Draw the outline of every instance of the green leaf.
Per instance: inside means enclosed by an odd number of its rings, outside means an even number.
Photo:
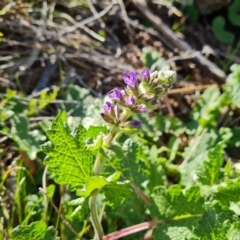
[[[238,240],[240,239],[239,235],[240,237],[240,222],[238,221],[236,222],[234,222],[231,227],[227,235],[228,238],[226,239],[231,240]]]
[[[149,68],[149,69],[151,68],[152,70],[157,70],[170,69],[170,67],[166,60],[163,58],[159,52],[150,47],[146,47],[142,49],[142,50],[145,55],[145,64],[143,64]],[[152,68],[153,66],[155,68],[153,69]]]
[[[224,29],[225,27],[225,19],[221,16],[219,16],[215,18],[214,19],[212,22],[212,28],[213,32],[216,37],[220,42],[225,43],[227,44],[232,42],[234,38],[234,34]]]
[[[52,90],[52,92],[49,92],[45,90],[41,91],[39,99],[34,98],[30,99],[28,106],[28,115],[31,115],[36,113],[41,109],[43,109],[48,105],[54,100],[57,98],[58,93],[60,89],[61,88],[55,87]]]
[[[104,121],[102,119],[100,114],[98,114],[102,111],[102,107],[104,103],[103,100],[104,99],[95,98],[97,99],[91,100],[91,102],[85,103],[85,106],[87,106],[86,110],[84,112],[84,117],[82,120],[82,122],[83,126],[87,127],[94,126],[98,126],[105,125]]]
[[[114,168],[120,172],[122,172],[125,177],[137,186],[140,186],[146,179],[146,177],[143,171],[144,167],[144,164],[142,160],[142,148],[136,143],[131,139],[130,138],[125,141],[121,147],[119,146],[115,152],[116,156],[113,162]]]
[[[226,182],[224,182],[217,188],[217,192],[215,194],[215,199],[219,200],[222,206],[227,206],[228,208],[231,202],[232,202],[236,203],[240,201],[240,176],[238,179],[232,180],[226,180]]]
[[[105,194],[106,198],[111,202],[114,204],[119,204],[123,198],[124,198],[128,197],[131,193],[132,192],[129,187],[128,182],[117,182],[121,174],[120,172],[117,172],[112,175],[107,178],[106,178],[102,176],[92,176],[87,182],[85,187],[77,191],[77,195],[87,198],[91,195],[93,191],[98,190]]]
[[[153,232],[153,239],[166,240],[196,240],[195,235],[193,232],[193,227],[197,225],[199,218],[199,217],[192,216],[185,219],[173,220],[158,224],[154,229]],[[201,239],[196,239],[199,240]]]
[[[153,188],[160,185],[165,185],[166,183],[166,175],[165,170],[163,166],[162,162],[165,162],[166,164],[167,160],[165,159],[160,159],[156,156],[154,156],[154,152],[158,153],[155,146],[153,146],[150,151],[149,154],[150,155],[145,162],[146,164],[146,166],[144,172],[146,175],[148,179],[146,182],[147,184],[147,189],[145,190],[152,192]]]
[[[221,105],[221,97],[219,88],[217,86],[213,86],[204,91],[204,92],[201,96],[196,103],[194,108],[193,109],[192,116],[195,121],[199,121],[197,122],[204,127],[209,126],[215,126],[217,123],[216,119],[217,120],[220,114],[219,109]]]
[[[52,184],[50,184],[47,188],[47,195],[49,199],[52,199],[54,195],[56,187],[56,185]]]
[[[196,186],[192,187],[184,192],[179,185],[173,185],[167,189],[163,186],[155,188],[152,197],[156,206],[150,209],[152,217],[160,219],[166,219],[155,228],[153,232],[154,239],[173,240],[178,240],[181,234],[181,239],[187,239],[192,240],[194,236],[193,229],[199,219],[201,215],[204,210],[204,204],[203,199],[200,194],[200,188]],[[156,207],[158,210],[157,212]],[[158,237],[161,236],[161,238]]]
[[[11,240],[27,240],[25,239],[32,240],[60,240],[60,238],[56,236],[57,232],[56,231],[53,227],[47,227],[46,223],[42,221],[37,221],[39,222],[33,222],[32,224],[25,226],[21,226],[21,225],[13,229],[12,236]]]
[[[233,229],[238,229],[238,220],[234,218],[232,212],[220,206],[216,200],[215,202],[216,197],[210,196],[201,197],[200,187],[194,186],[186,190],[182,190],[180,185],[171,185],[168,189],[162,186],[160,187],[156,187],[152,195],[155,205],[151,207],[150,211],[151,213],[151,217],[161,219],[161,222],[154,228],[153,233],[154,239],[173,240],[178,240],[180,235],[183,240],[222,240],[227,239],[226,237],[228,233],[230,234]],[[237,232],[239,230],[233,230]]]
[[[0,132],[6,135],[14,141],[15,141],[16,145],[16,149],[25,152],[29,158],[29,159],[33,160],[36,159],[37,154],[41,149],[41,145],[46,138],[40,131],[36,129],[32,131],[30,131],[29,126],[29,120],[27,116],[23,115],[14,115],[11,119],[10,121],[11,125],[11,129],[7,129],[7,128],[3,131]]]
[[[60,240],[60,237],[55,236],[57,235],[57,233],[56,229],[52,226],[51,226],[47,228],[46,231],[44,238],[44,240]]]
[[[240,6],[240,1],[238,0],[234,0],[228,8],[228,17],[232,24],[236,26],[240,26],[240,16],[239,12]]]
[[[124,182],[110,182],[109,184],[105,185],[103,189],[102,189],[106,197],[109,201],[115,205],[117,205],[121,203],[121,201],[131,196],[132,192],[129,186],[128,181]]]
[[[118,230],[118,227],[116,223],[116,218],[120,223],[121,221],[121,229],[146,221],[146,217],[145,210],[146,205],[142,205],[142,201],[137,195],[133,194],[132,195],[119,205],[114,206],[114,208],[110,208],[107,204],[106,211],[108,214],[108,232],[113,232]],[[129,236],[129,239],[142,239],[143,234],[140,231],[139,238],[134,234]]]
[[[216,214],[213,210],[207,210],[209,211],[205,211],[203,215],[199,221],[198,225],[196,226],[195,233],[200,239],[205,240],[227,240],[226,234],[230,228],[231,224],[227,217],[225,213]]]
[[[195,137],[194,141],[191,141],[189,145],[184,151],[183,155],[185,160],[184,161],[180,168],[181,176],[181,182],[185,185],[187,186],[194,182],[197,176],[197,170],[196,166],[198,166],[198,168],[202,168],[203,164],[208,158],[208,154],[210,149],[213,148],[218,140],[218,134],[214,129],[210,129],[209,132],[203,132],[201,136]]]
[[[180,185],[173,185],[167,189],[162,186],[156,187],[153,192],[152,197],[157,207],[159,212],[157,216],[162,219],[171,219],[175,217],[179,218],[182,217],[194,215],[201,214],[203,211],[203,199],[200,194],[200,188],[196,186],[189,188],[184,194]]]
[[[101,150],[103,143],[104,136],[106,135],[108,131],[106,127],[101,127],[91,126],[88,130],[87,132],[89,137],[85,142],[87,148],[95,154],[99,153],[98,152],[98,151],[102,151]]]
[[[88,137],[88,132],[81,124],[77,127],[72,136],[69,129],[69,128],[63,121],[60,113],[53,122],[51,130],[47,131],[47,135],[51,142],[48,143],[43,146],[43,150],[47,155],[44,161],[44,163],[48,168],[49,173],[53,176],[54,181],[55,181],[59,184],[69,184],[71,190],[78,189],[84,185],[91,176],[93,156],[92,152],[85,147],[85,141]],[[92,131],[90,131],[89,135],[92,136]]]
[[[226,88],[225,88],[227,95],[228,93],[229,98],[235,106],[236,105],[239,109],[240,107],[240,100],[239,96],[240,86],[240,65],[236,64],[235,64],[231,66],[231,70],[232,72],[228,77],[226,82],[227,82]]]
[[[213,148],[209,150],[207,159],[206,159],[200,167],[197,167],[197,169],[196,173],[198,177],[197,181],[198,181],[205,185],[211,185],[217,182],[219,178],[222,164],[223,164],[224,156],[223,144],[219,144]]]
[[[102,176],[91,176],[93,177],[89,178],[86,184],[83,189],[77,190],[77,195],[79,196],[86,197],[84,198],[89,197],[94,190],[101,190],[104,186],[108,184],[108,182],[106,178]]]
[[[90,93],[88,89],[82,88],[77,85],[71,85],[73,84],[69,85],[65,94],[65,96],[63,96],[64,99],[68,101],[78,101],[78,104],[72,103],[61,104],[61,108],[64,108],[67,112],[71,111],[71,116],[76,117],[84,117],[85,115],[86,108],[89,106],[89,102],[87,102],[87,97],[89,97]]]
[[[181,139],[180,138],[175,136],[171,136],[168,143],[168,148],[171,149],[170,153],[168,155],[168,159],[169,161],[173,161],[175,159],[176,155],[177,152],[181,143]]]
[[[231,135],[232,133],[232,135],[228,142],[227,141],[228,146],[239,147],[240,147],[240,137],[239,139],[240,133],[240,128],[231,128],[230,130],[229,128]]]
[[[187,15],[188,19],[190,19],[191,22],[196,23],[198,21],[200,13],[199,12],[196,6],[192,5],[188,6],[187,5],[184,9],[184,13]]]
[[[71,217],[75,218],[73,219],[83,220],[85,217],[90,215],[89,202],[89,198],[80,197],[82,198],[75,199],[69,202],[68,201],[68,205],[77,206],[75,210],[71,213]]]

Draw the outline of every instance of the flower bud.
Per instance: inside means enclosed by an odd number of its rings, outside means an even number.
[[[114,124],[114,119],[108,115],[107,115],[104,113],[100,113],[100,114],[102,118],[105,122],[110,124]]]
[[[141,104],[139,105],[135,105],[131,110],[132,112],[137,113],[145,113],[147,110],[147,106],[145,104]]]
[[[148,69],[144,69],[141,73],[141,74],[143,81],[149,81],[150,77],[150,70]]]
[[[123,132],[129,135],[131,135],[135,133],[140,129],[141,125],[142,124],[138,121],[134,120],[133,121],[129,121],[124,123],[119,126]]]
[[[176,75],[175,71],[169,70],[162,70],[157,72],[157,77],[156,74],[152,81],[152,82],[155,86],[157,80],[158,84],[158,85],[163,84],[168,84],[170,88],[176,79]]]
[[[104,112],[100,114],[102,115],[100,116],[104,119],[103,120],[110,124],[114,124],[116,121],[116,115],[114,107],[111,103],[107,101],[103,107]]]
[[[176,74],[174,71],[168,70],[160,70],[162,71],[157,71],[151,74],[151,79],[150,83],[152,88],[154,88],[156,96],[157,97],[163,96],[167,94],[167,91],[171,88],[173,84],[176,79]]]
[[[135,104],[135,100],[133,95],[132,95],[128,97],[126,97],[125,102],[125,103],[127,107],[131,107]]]
[[[154,88],[149,82],[143,81],[139,84],[140,95],[141,94],[155,94],[155,92]]]
[[[106,114],[110,114],[115,120],[116,116],[114,106],[109,102],[107,101],[103,107],[105,115]]]

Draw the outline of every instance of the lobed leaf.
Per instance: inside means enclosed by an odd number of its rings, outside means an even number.
[[[131,193],[131,191],[128,185],[128,182],[116,182],[119,178],[121,173],[117,172],[110,176],[110,177],[106,178],[102,176],[92,176],[87,182],[85,186],[81,189],[77,191],[77,195],[87,198],[88,197],[90,197],[93,191],[98,190],[105,194],[106,198],[112,203],[116,205],[120,203],[122,199],[128,197]]]
[[[191,187],[187,191],[183,192],[180,185],[173,185],[167,189],[163,186],[156,187],[153,192],[152,197],[157,208],[159,212],[157,214],[158,218],[165,219],[170,219],[175,217],[179,217],[188,215],[188,216],[201,214],[204,210],[204,201],[200,194],[200,188],[196,186]],[[152,213],[155,214],[157,213]]]
[[[182,185],[183,184],[187,186],[194,182],[197,175],[197,170],[196,166],[198,166],[198,168],[201,168],[206,160],[208,159],[209,150],[214,147],[219,137],[217,132],[213,129],[208,132],[203,132],[202,136],[197,136],[189,145],[185,150],[183,154],[185,158],[186,163],[182,164],[180,168],[181,178]]]
[[[225,180],[227,181],[223,183],[217,188],[217,192],[215,194],[215,199],[216,199],[220,202],[222,206],[226,206],[229,207],[231,202],[232,202],[236,203],[240,201],[240,176],[238,179],[232,180]]]
[[[189,216],[189,217],[181,219],[176,220],[172,220],[162,223],[159,224],[153,231],[153,239],[160,240],[200,240],[195,238],[195,235],[193,231],[194,227],[192,226],[197,225],[199,218],[198,216]]]
[[[43,150],[47,155],[44,161],[44,163],[48,168],[49,173],[53,176],[53,179],[59,184],[69,184],[72,191],[84,185],[91,175],[92,169],[93,153],[85,147],[85,141],[90,135],[92,138],[93,134],[92,128],[88,136],[88,132],[81,124],[77,127],[72,136],[68,127],[63,121],[60,113],[53,122],[51,130],[47,131],[47,135],[50,141],[50,142],[43,146]]]
[[[231,223],[230,222],[227,218],[224,212],[217,214],[212,210],[207,210],[209,211],[205,211],[203,215],[199,221],[197,226],[196,227],[194,233],[200,238],[198,239],[209,240],[227,240],[226,234],[230,228],[231,227]]]
[[[219,178],[222,164],[223,164],[224,156],[223,144],[218,144],[220,145],[217,145],[213,148],[209,150],[207,158],[200,167],[198,167],[196,172],[198,177],[197,181],[205,185],[211,185],[217,182]]]
[[[56,236],[57,234],[56,230],[52,227],[47,227],[46,223],[42,221],[37,221],[39,222],[34,222],[29,225],[23,226],[24,225],[19,225],[19,226],[13,229],[12,236],[11,240],[27,240],[25,239],[34,240],[60,240],[60,238]]]

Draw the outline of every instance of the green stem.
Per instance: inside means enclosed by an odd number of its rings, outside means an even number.
[[[113,140],[117,134],[119,130],[117,126],[112,126],[112,127],[106,138],[103,143],[103,145],[105,148],[109,148]],[[93,175],[100,175],[102,171],[104,164],[104,160],[103,156],[99,153],[95,162],[93,169]]]
[[[89,206],[91,214],[91,221],[95,231],[97,234],[97,238],[98,240],[102,240],[104,235],[103,231],[98,214],[96,201],[98,196],[99,190],[95,191],[95,193],[94,191],[89,200]],[[103,143],[103,147],[108,148],[109,148],[114,139],[119,132],[119,130],[118,126],[113,125]],[[103,169],[105,160],[102,154],[99,153],[96,159],[93,169],[93,175],[95,175],[99,176],[101,173]],[[120,118],[120,121],[123,122],[127,120],[127,119],[131,114],[130,110],[125,110]]]
[[[103,232],[99,217],[98,218],[97,203],[96,205],[97,198],[99,191],[95,191],[91,196],[89,200],[89,206],[91,214],[91,221],[95,231],[97,234],[98,240],[102,240],[104,235]],[[96,175],[100,175],[104,166],[104,157],[99,153],[95,162],[93,169],[93,174]],[[103,146],[107,148],[110,147],[110,146],[112,142],[119,130],[118,131],[118,127],[114,126],[113,125],[109,133],[104,141]]]
[[[95,233],[97,233],[98,240],[102,240],[104,235],[103,232],[102,226],[101,225],[100,220],[98,216],[97,206],[96,202],[99,191],[97,189],[91,196],[89,200],[89,205],[91,212],[91,220],[94,227]],[[94,239],[96,239],[95,236]]]

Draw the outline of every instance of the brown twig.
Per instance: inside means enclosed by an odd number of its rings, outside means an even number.
[[[194,86],[186,87],[174,89],[169,90],[168,95],[172,95],[180,93],[180,94],[184,94],[196,91],[203,91],[208,88],[214,86],[219,86],[221,88],[225,86],[224,84],[222,85],[206,84],[208,85],[204,85]]]
[[[219,81],[221,83],[225,82],[226,76],[224,72],[220,69],[213,63],[206,58],[199,52],[195,51],[188,43],[183,40],[178,38],[170,28],[164,23],[160,17],[153,14],[148,7],[147,1],[145,0],[131,0],[134,4],[145,17],[152,22],[153,26],[165,37],[165,41],[169,42],[172,46],[172,49],[178,49],[179,53],[179,55],[184,56],[188,56],[192,57],[192,62],[193,60],[196,64],[201,66],[210,73],[216,77]]]

